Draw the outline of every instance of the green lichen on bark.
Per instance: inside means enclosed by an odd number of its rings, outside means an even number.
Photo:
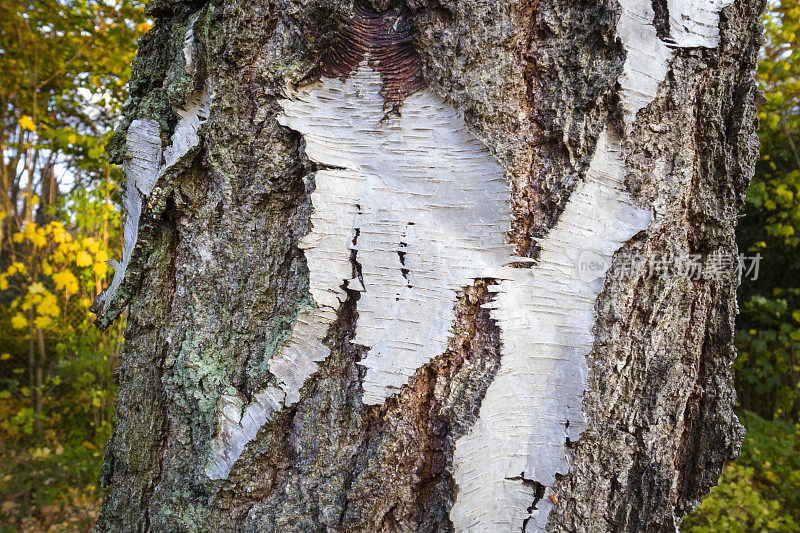
[[[276,355],[286,341],[290,338],[299,315],[309,313],[317,308],[312,297],[306,291],[303,296],[297,301],[291,311],[288,315],[275,317],[268,329],[269,335],[265,347],[264,353],[261,359],[250,366],[249,372],[251,377],[264,376],[269,374],[268,364],[271,358]]]

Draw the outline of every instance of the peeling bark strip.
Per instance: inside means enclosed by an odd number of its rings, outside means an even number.
[[[314,209],[311,233],[304,243],[310,272],[311,292],[320,307],[335,309],[344,298],[342,283],[361,293],[357,306],[359,315],[354,343],[370,348],[361,363],[368,369],[363,383],[365,404],[380,404],[403,387],[418,368],[446,350],[457,293],[480,277],[488,277],[509,259],[513,249],[504,240],[510,224],[508,188],[503,179],[503,169],[480,142],[467,131],[463,118],[434,94],[424,89],[407,97],[399,116],[385,118],[384,102],[380,95],[382,80],[365,62],[344,82],[328,79],[292,94],[282,104],[285,114],[279,121],[304,135],[307,155],[318,164],[343,170],[317,172],[323,186],[312,194]],[[350,248],[356,251],[356,269],[350,263]],[[270,370],[282,380],[271,361]]]
[[[125,245],[122,254],[121,262],[108,262],[115,271],[111,284],[99,297],[92,310],[102,313],[119,289],[132,256],[138,237],[143,200],[150,196],[158,178],[162,150],[159,123],[150,119],[136,119],[129,125],[126,141],[128,148],[128,159],[122,167],[126,178],[124,201],[125,219],[123,227],[123,237]]]
[[[731,4],[734,0],[668,0],[668,10],[670,23],[668,35],[661,39],[653,22],[656,16],[651,0],[619,0],[621,12],[617,30],[626,52],[626,63],[620,82],[623,93],[622,107],[626,110],[626,123],[630,126],[636,118],[636,114],[655,99],[659,86],[664,80],[669,69],[669,61],[675,48],[707,47],[711,48],[717,46],[719,37],[719,13],[721,9]]]
[[[722,9],[732,4],[734,0],[667,0],[670,24],[669,31],[669,39],[664,39],[668,43],[683,48],[702,47],[713,48],[719,44],[719,14]]]
[[[592,350],[595,302],[603,287],[602,278],[589,283],[580,283],[573,272],[585,255],[608,265],[623,243],[649,226],[650,213],[636,207],[625,189],[626,170],[620,140],[604,132],[584,183],[574,192],[556,227],[539,244],[542,252],[534,269],[499,284],[492,314],[502,331],[503,355],[499,372],[481,405],[480,418],[469,434],[456,442],[455,475],[460,491],[450,516],[459,531],[545,531],[552,505],[555,474],[566,474],[570,466],[564,445],[577,441],[586,426],[581,407],[588,372],[586,358]],[[636,114],[654,100],[660,85],[666,76],[671,50],[660,40],[652,23],[655,15],[650,0],[620,0],[622,10],[617,29],[628,57],[621,77],[622,103],[628,128],[636,121]],[[670,2],[670,16],[676,30],[670,42],[678,46],[713,46],[718,42],[718,10],[733,1],[710,1],[697,5],[691,2]],[[544,497],[536,494],[538,485],[545,487]]]
[[[156,184],[186,156],[199,146],[198,130],[209,117],[213,94],[209,90],[187,101],[186,109],[179,110],[180,119],[171,139],[170,145],[162,151],[159,124],[152,119],[137,119],[130,124],[126,140],[129,152],[129,161],[124,166],[126,181],[124,204],[125,219],[123,232],[124,244],[121,262],[108,260],[115,272],[109,287],[96,298],[91,310],[96,313],[98,326],[104,329],[119,316],[130,298],[131,286],[125,291],[120,290],[125,282],[128,269],[137,247],[144,202],[150,197]]]
[[[279,121],[304,135],[308,157],[327,169],[316,172],[311,232],[301,241],[309,267],[310,292],[318,308],[298,318],[293,335],[269,362],[269,369],[285,395],[286,406],[298,402],[300,389],[330,352],[322,342],[347,296],[344,287],[361,293],[357,306],[359,315],[354,343],[370,348],[360,363],[368,369],[363,384],[365,405],[379,405],[402,388],[419,368],[447,350],[458,292],[479,278],[495,276],[500,266],[511,260],[512,247],[504,241],[510,224],[509,193],[501,167],[482,144],[467,131],[463,118],[434,94],[424,89],[407,97],[398,116],[386,116],[382,77],[364,61],[346,81],[327,78],[290,94],[281,104],[285,110]],[[221,418],[208,473],[211,478],[224,478],[243,447],[237,443],[255,437],[254,421],[242,419],[242,429],[232,430],[228,418]],[[356,265],[351,263],[351,250],[355,250]]]
[[[96,299],[90,310],[97,315],[96,324],[103,330],[120,315],[132,295],[137,280],[127,278],[128,270],[135,254],[142,255],[138,245],[144,205],[151,196],[159,180],[167,178],[169,173],[176,171],[193,156],[200,143],[199,130],[209,117],[213,96],[213,89],[208,85],[199,93],[187,92],[184,107],[176,110],[179,120],[167,147],[162,149],[159,122],[148,118],[138,118],[132,121],[128,129],[126,140],[128,152],[123,168],[126,179],[125,192],[123,204],[125,219],[123,230],[123,249],[121,261],[109,260],[109,264],[115,271],[110,285]],[[194,35],[191,23],[184,37],[184,44],[181,53],[188,76],[193,76],[197,73],[194,61]],[[161,210],[149,206],[149,217],[158,216]]]
[[[468,435],[457,441],[454,459],[455,477],[460,493],[450,515],[457,531],[544,531],[551,507],[550,500],[556,474],[566,474],[569,466],[565,446],[579,438],[585,427],[581,408],[587,373],[586,357],[592,349],[595,302],[603,286],[603,278],[581,280],[576,269],[587,257],[608,263],[622,244],[649,225],[650,213],[635,206],[624,186],[624,169],[618,140],[603,133],[586,179],[573,194],[558,223],[540,243],[541,252],[535,267],[529,270],[519,269],[493,289],[498,295],[489,305],[501,331],[502,351],[501,366],[481,405],[479,419]],[[544,497],[537,495],[537,486],[545,488]]]

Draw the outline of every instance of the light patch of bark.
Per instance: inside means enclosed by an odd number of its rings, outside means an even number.
[[[301,242],[309,266],[310,291],[318,308],[298,319],[292,336],[268,365],[285,395],[286,406],[298,402],[300,389],[330,352],[322,342],[346,295],[344,286],[361,293],[357,305],[359,316],[353,343],[370,348],[361,363],[367,370],[363,385],[365,405],[379,405],[399,391],[419,368],[446,351],[455,315],[454,306],[459,291],[511,260],[512,249],[504,236],[510,225],[509,190],[504,178],[504,169],[467,129],[462,117],[433,92],[422,90],[407,97],[399,114],[387,113],[380,76],[365,61],[348,80],[327,79],[288,93],[280,123],[304,134],[307,157],[326,168],[316,173],[311,232]],[[217,441],[231,433],[230,424],[220,407],[219,428],[211,464],[219,464],[222,455],[239,457]],[[251,428],[242,427],[235,442],[255,432]],[[356,265],[350,260],[355,251]]]
[[[126,139],[129,156],[124,168],[126,179],[126,189],[124,201],[125,220],[123,235],[124,239],[122,261],[118,262],[111,260],[110,264],[115,270],[114,276],[109,286],[98,298],[100,315],[115,298],[119,289],[123,282],[137,242],[143,203],[148,199],[159,179],[163,177],[196,147],[200,144],[199,130],[209,117],[214,92],[208,89],[203,92],[188,98],[186,108],[178,110],[180,119],[171,138],[171,144],[162,152],[159,123],[151,119],[135,119],[130,125]]]
[[[626,168],[621,155],[621,141],[606,130],[601,137],[585,180],[572,195],[556,227],[539,243],[542,249],[537,266],[529,272],[519,271],[496,289],[498,295],[491,305],[500,329],[504,352],[500,370],[481,404],[480,417],[469,433],[456,443],[454,464],[459,493],[450,515],[457,531],[545,531],[554,495],[552,488],[558,474],[566,474],[569,468],[566,444],[579,438],[586,426],[581,407],[588,372],[586,357],[592,350],[595,302],[603,287],[602,277],[585,283],[575,270],[584,256],[606,266],[623,243],[649,226],[650,213],[635,206],[625,187]],[[636,121],[636,114],[654,100],[667,74],[672,51],[658,36],[653,22],[655,14],[650,0],[620,0],[621,12],[617,31],[628,56],[620,79],[622,101],[627,129]],[[719,11],[726,3],[719,1],[694,3],[671,1],[670,17],[683,23],[672,25],[674,42],[691,46],[712,46],[718,42]]]
[[[185,109],[178,110],[179,122],[172,136],[171,143],[164,151],[164,161],[161,172],[162,176],[200,143],[199,130],[203,123],[208,119],[213,99],[213,93],[210,89],[192,97],[187,102]]]
[[[158,182],[200,143],[198,130],[209,117],[213,96],[213,91],[207,83],[203,91],[187,94],[183,108],[177,110],[179,121],[172,135],[169,146],[162,150],[159,122],[149,118],[137,118],[131,122],[126,136],[127,156],[124,168],[127,183],[123,205],[125,214],[122,258],[120,262],[110,260],[109,264],[116,270],[109,286],[97,299],[95,306],[98,317],[108,323],[115,319],[120,310],[111,310],[112,316],[108,316],[109,309],[123,283],[139,237],[139,227],[142,216],[142,208]],[[184,36],[184,45],[181,52],[185,71],[191,79],[196,75],[195,54],[195,42],[193,24],[198,18],[194,17]]]
[[[620,79],[623,96],[622,105],[626,112],[626,121],[629,126],[635,120],[636,114],[655,99],[660,84],[665,79],[674,48],[704,47],[715,48],[719,41],[719,13],[721,9],[731,4],[733,0],[667,0],[669,16],[669,39],[661,40],[653,23],[655,15],[652,2],[639,0],[620,0],[621,13],[618,23],[617,32],[627,53],[625,67]]]
[[[109,265],[116,271],[108,288],[98,297],[104,308],[114,297],[124,278],[127,267],[130,262],[135,244],[138,240],[139,222],[141,217],[143,200],[149,196],[158,179],[162,149],[158,122],[147,118],[131,121],[126,138],[128,157],[123,167],[126,178],[125,193],[123,201],[125,220],[123,227],[123,235],[124,243],[121,261],[109,260]]]
[[[669,12],[670,30],[670,37],[676,46],[685,48],[696,47],[715,48],[719,43],[719,12],[724,8],[732,4],[734,0],[668,0],[667,4]]]
[[[309,269],[309,290],[317,307],[309,313],[299,315],[291,337],[269,362],[270,373],[275,377],[285,394],[287,406],[299,402],[299,393],[303,383],[317,370],[317,364],[327,358],[331,350],[321,342],[331,324],[335,322],[339,307],[347,298],[343,283],[352,277],[351,248],[356,237],[356,218],[358,214],[358,205],[366,180],[362,173],[347,170],[331,169],[317,172],[315,178],[315,192],[311,195],[313,210],[311,221],[313,228],[301,241],[300,246],[304,251]]]
[[[540,243],[541,251],[538,263],[533,269],[508,269],[508,277],[492,290],[498,294],[489,305],[501,331],[502,351],[501,366],[482,403],[478,420],[467,435],[457,441],[454,456],[454,476],[460,490],[450,516],[457,531],[543,531],[551,506],[549,500],[556,473],[565,473],[568,468],[566,443],[577,440],[585,427],[581,406],[588,371],[585,357],[593,345],[594,305],[603,284],[603,277],[580,279],[577,265],[588,256],[596,262],[609,264],[612,256],[623,243],[649,225],[650,213],[635,206],[624,185],[625,170],[620,155],[619,141],[605,132],[598,141],[598,148],[586,179],[573,194],[558,223]]]
[[[653,24],[655,13],[650,0],[619,0],[621,11],[617,27],[617,32],[627,54],[625,65],[620,80],[622,99],[622,106],[625,111],[625,118],[627,125],[632,124],[638,112],[649,104],[656,97],[659,86],[668,72],[671,53],[668,46],[658,37],[656,28]]]
[[[194,24],[198,17],[194,16],[191,20],[187,31],[184,38],[184,44],[182,51],[184,62],[184,70],[189,77],[194,77],[196,73],[195,52],[195,47]]]
[[[273,418],[273,414],[283,406],[284,392],[274,385],[254,395],[254,400],[245,406],[243,402],[237,395],[222,395],[218,403],[220,423],[217,435],[211,443],[211,460],[206,468],[206,474],[211,479],[223,479],[227,477],[231,467],[241,454],[246,444],[255,438],[259,429]]]
[[[308,156],[320,164],[344,167],[350,173],[363,175],[363,187],[354,203],[358,206],[355,223],[358,234],[353,247],[359,269],[357,278],[364,288],[357,304],[359,316],[353,343],[371,348],[360,363],[368,369],[363,382],[365,405],[379,405],[402,388],[417,369],[446,350],[454,315],[455,293],[506,261],[512,251],[504,236],[510,225],[509,189],[503,178],[504,170],[488,151],[466,128],[462,118],[433,93],[423,90],[406,97],[399,116],[386,113],[380,76],[364,63],[345,83],[335,80],[294,94],[292,99],[283,103],[286,115],[285,124],[304,134]],[[328,269],[328,261],[313,264],[309,261],[311,272]],[[349,231],[340,237],[344,243],[351,242]]]

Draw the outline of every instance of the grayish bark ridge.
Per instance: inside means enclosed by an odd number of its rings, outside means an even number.
[[[754,69],[760,42],[761,0],[450,1],[446,0],[153,0],[147,8],[157,25],[140,41],[125,118],[108,149],[113,160],[126,166],[125,245],[112,285],[94,304],[102,328],[129,306],[114,434],[107,448],[103,482],[107,490],[97,531],[529,531],[672,531],[717,481],[723,465],[737,454],[744,433],[736,418],[732,371],[737,255],[733,231],[757,154]],[[715,275],[672,276],[632,258],[689,257],[716,264]],[[577,267],[586,259],[604,267],[589,278]]]

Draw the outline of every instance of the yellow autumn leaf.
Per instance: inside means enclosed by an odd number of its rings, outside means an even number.
[[[24,233],[18,232],[13,235],[13,241],[16,243],[20,243],[24,240],[25,236]]]
[[[67,271],[58,272],[53,274],[52,278],[57,288],[65,291],[70,294],[79,292],[79,284],[77,278],[70,271],[66,270]]]
[[[66,231],[62,227],[61,229],[53,231],[53,240],[58,243],[68,243],[72,240],[72,236]]]
[[[87,249],[90,253],[95,254],[99,251],[100,244],[97,240],[92,237],[87,237],[82,240],[83,247]]]
[[[47,230],[55,236],[57,233],[66,232],[63,221],[51,221],[47,226]]]
[[[28,236],[29,241],[37,248],[43,248],[47,243],[47,238],[37,232],[32,234]]]
[[[42,271],[46,276],[50,276],[53,272],[52,266],[51,266],[49,262],[45,260],[42,264]]]
[[[11,318],[11,324],[14,329],[22,329],[27,328],[28,322],[25,316],[21,313],[18,313]]]
[[[32,283],[28,288],[28,292],[32,294],[37,294],[41,293],[45,290],[44,285],[40,282],[35,282],[37,283]]]
[[[61,312],[56,296],[49,292],[43,296],[43,297],[37,308],[38,313],[41,315],[46,315],[54,318],[60,316]]]
[[[38,242],[40,236],[37,232],[37,227],[35,223],[31,222],[27,222],[24,228],[23,233],[24,237],[38,247],[37,240]]]
[[[9,285],[6,275],[0,275],[0,291],[8,289]]]
[[[11,359],[11,354],[9,353],[2,353],[4,354],[0,355],[0,361],[6,361]]]
[[[76,256],[75,262],[78,267],[87,267],[93,264],[92,258],[90,254],[84,250],[79,250]]]
[[[50,326],[53,322],[51,317],[47,316],[37,316],[34,320],[33,324],[35,328],[40,329],[45,329]]]
[[[27,115],[23,115],[19,120],[19,125],[22,129],[27,131],[34,132],[36,129],[35,125],[31,118]]]
[[[108,272],[109,267],[106,263],[102,262],[98,262],[93,265],[93,270],[96,276],[100,277],[104,277]]]
[[[17,273],[24,274],[28,271],[27,270],[24,264],[19,262],[13,262],[8,268],[6,274],[12,276]]]

